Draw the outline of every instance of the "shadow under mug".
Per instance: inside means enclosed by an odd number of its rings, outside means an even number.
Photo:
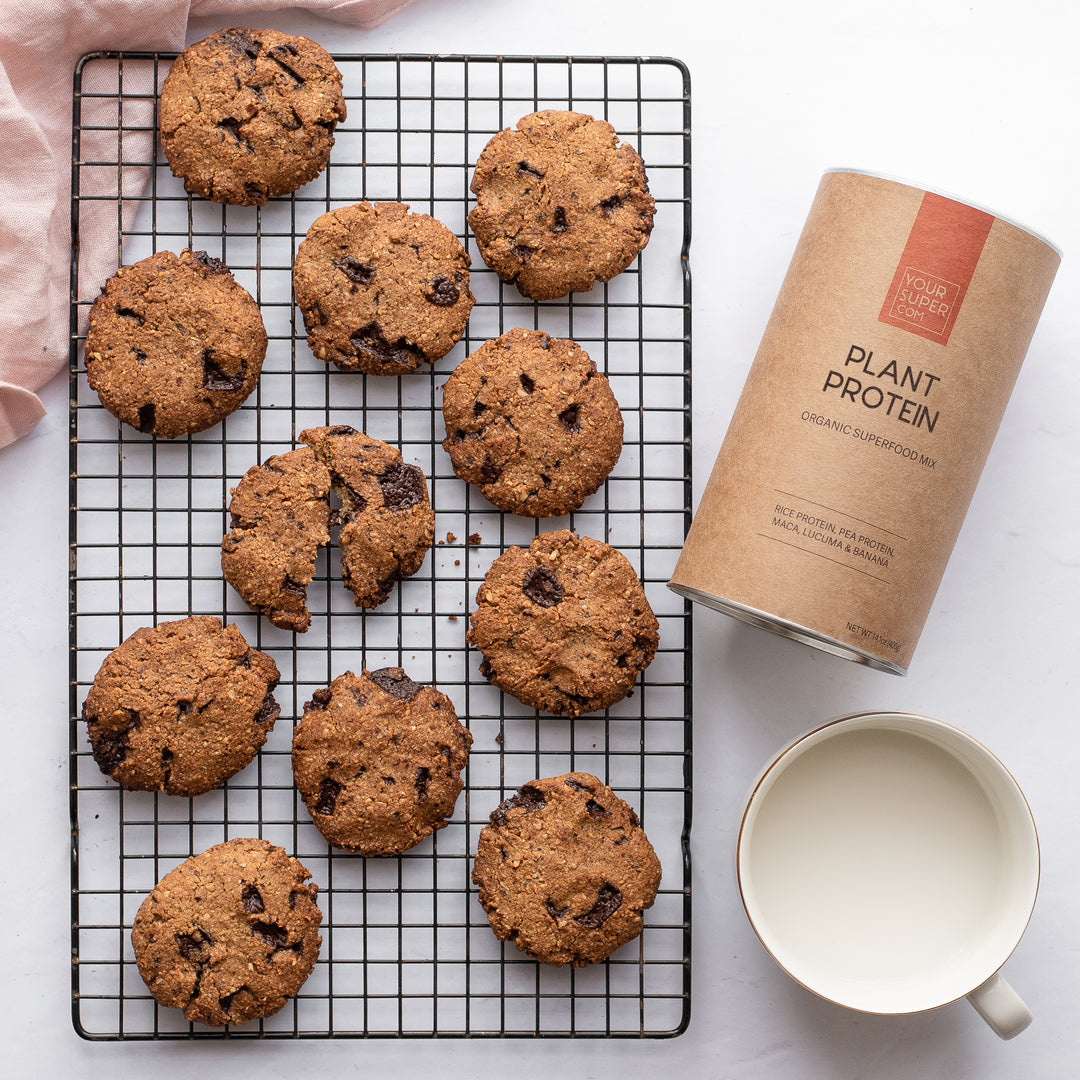
[[[821,997],[852,1009],[879,1014],[913,1013],[939,1007],[965,996],[1002,1039],[1014,1037],[1030,1023],[1031,1012],[998,972],[1026,930],[1039,884],[1039,850],[1035,824],[1022,791],[999,760],[969,735],[940,721],[914,714],[879,712],[843,716],[798,738],[766,768],[752,791],[742,820],[737,847],[738,882],[748,917],[764,947],[790,976]]]

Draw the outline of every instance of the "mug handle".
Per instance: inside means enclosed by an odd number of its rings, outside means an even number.
[[[998,972],[966,996],[968,1001],[1001,1039],[1011,1039],[1024,1030],[1032,1021],[1032,1014],[1019,996]]]

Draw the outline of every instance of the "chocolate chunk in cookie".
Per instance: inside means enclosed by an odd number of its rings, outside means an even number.
[[[494,340],[488,341],[458,365],[444,386],[442,407],[447,434],[443,444],[460,479],[475,485],[499,509],[533,517],[555,516],[577,510],[602,484],[618,460],[622,447],[623,421],[609,383],[587,354],[572,340],[552,338],[539,330],[513,329]]]
[[[164,439],[204,430],[236,410],[256,387],[267,349],[267,336],[258,306],[223,263],[201,251],[184,250],[179,256],[166,250],[118,270],[91,306],[85,349],[87,380],[107,409],[126,424]]]
[[[136,631],[104,659],[82,709],[93,754],[101,771],[129,790],[164,791],[170,795],[196,796],[218,786],[253,760],[280,712],[272,693],[280,678],[272,657],[249,646],[237,628],[211,616],[195,616]]]
[[[377,375],[400,375],[415,370],[424,362],[432,363],[449,352],[462,335],[474,302],[469,286],[469,256],[453,233],[444,225],[428,215],[410,212],[408,206],[398,202],[362,203],[333,210],[315,220],[297,252],[293,273],[296,302],[302,313],[313,355],[344,370]]]
[[[331,482],[330,471],[307,446],[270,458],[265,464],[250,468],[233,491],[230,507],[231,531],[223,538],[221,562],[224,577],[251,608],[266,614],[275,626],[304,633],[312,621],[307,606],[307,588],[312,581],[318,549],[329,542],[330,509],[328,499]]]
[[[164,876],[141,905],[133,923],[131,939],[140,975],[159,1004],[182,1009],[186,1019],[209,1025],[237,1025],[274,1014],[299,991],[318,959],[322,939],[318,932],[322,915],[316,903],[317,887],[309,882],[310,874],[300,862],[265,840],[240,838],[219,844],[190,858]]]
[[[582,966],[602,960],[643,931],[642,911],[653,904],[661,877],[661,865],[632,808],[596,777],[586,773],[575,773],[531,781],[495,809],[480,834],[472,875],[492,928],[500,940],[512,940],[518,948],[546,964]]]
[[[307,429],[298,438],[311,447],[319,461],[328,469],[332,488],[342,504],[335,517],[341,527],[336,540],[341,552],[341,574],[358,607],[376,607],[387,600],[395,583],[414,575],[421,567],[434,538],[434,517],[423,472],[415,465],[404,463],[398,449],[346,426]]]
[[[613,705],[628,694],[640,673],[653,661],[658,642],[658,625],[640,581],[626,558],[608,544],[565,530],[540,534],[526,550],[513,545],[494,561],[478,591],[467,640],[484,654],[481,674],[524,703],[545,711],[573,717]]]
[[[222,203],[263,206],[270,197],[291,193],[317,176],[326,167],[334,141],[335,126],[347,117],[341,76],[329,54],[314,41],[268,29],[229,28],[184,49],[174,61],[161,89],[160,122],[162,146],[173,173],[184,179],[186,191]]]
[[[611,125],[582,113],[548,110],[522,117],[515,130],[506,129],[491,138],[478,160],[470,188],[478,199],[468,218],[482,257],[503,281],[515,283],[522,294],[539,301],[590,289],[596,280],[606,282],[625,269],[648,243],[655,209],[640,156],[628,143],[620,143]]]
[[[433,687],[418,685],[399,668],[385,668],[355,676],[351,671],[337,677],[328,688],[316,691],[294,733],[292,757],[295,781],[316,826],[332,845],[368,855],[392,855],[405,851],[447,823],[463,785],[460,774],[465,765],[473,737],[458,721],[450,698]]]

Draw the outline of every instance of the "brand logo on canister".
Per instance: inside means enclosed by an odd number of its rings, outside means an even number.
[[[924,195],[878,319],[941,344],[947,343],[994,218],[985,212],[929,192]]]

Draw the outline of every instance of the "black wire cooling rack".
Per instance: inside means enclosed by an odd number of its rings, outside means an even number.
[[[349,109],[326,172],[299,192],[257,208],[223,206],[187,196],[166,165],[155,136],[157,95],[172,55],[94,53],[76,66],[73,103],[70,473],[70,730],[73,1022],[79,1034],[96,1040],[362,1036],[671,1036],[685,1030],[690,1008],[691,625],[687,603],[665,589],[690,517],[689,75],[678,60],[653,58],[338,55]],[[398,586],[385,606],[363,614],[338,580],[337,552],[323,553],[309,595],[312,629],[295,636],[252,614],[222,580],[218,555],[231,488],[249,467],[291,447],[303,427],[344,422],[394,444],[427,475],[436,517],[436,544],[419,574]],[[601,964],[579,969],[544,967],[494,937],[470,881],[471,855],[490,810],[525,781],[572,770],[592,771],[636,807],[663,865],[663,881],[642,935]],[[117,423],[87,386],[81,352],[88,309],[103,283],[86,269],[88,250],[115,243],[117,262],[130,263],[161,249],[201,248],[224,261],[260,304],[271,342],[259,386],[247,403],[220,425],[190,437],[159,441]],[[552,303],[528,302],[485,268],[466,229],[472,164],[491,135],[539,108],[570,108],[607,119],[643,156],[658,209],[649,246],[629,269],[605,286]],[[156,1006],[139,976],[129,942],[133,915],[157,880],[189,855],[236,836],[263,836],[302,860],[320,887],[323,945],[317,967],[297,997],[269,1019],[222,1031],[188,1023],[178,1010]],[[79,716],[86,693],[105,655],[138,627],[191,614],[213,614],[238,625],[248,642],[273,655],[282,673],[279,721],[256,760],[223,787],[193,799],[121,790],[97,769]],[[527,545],[539,530],[568,527],[617,545],[637,568],[660,623],[660,650],[632,695],[607,711],[571,720],[536,713],[488,685],[464,639],[476,590],[492,560],[511,544]],[[515,325],[576,339],[608,375],[623,412],[623,455],[605,487],[570,517],[538,522],[501,513],[456,478],[442,449],[441,385],[460,358]],[[397,665],[448,693],[474,737],[464,790],[448,826],[398,858],[368,858],[332,851],[315,829],[291,781],[292,724],[314,692],[343,671]],[[363,199],[404,201],[446,223],[470,249],[475,306],[463,341],[433,369],[397,379],[338,372],[312,356],[292,302],[291,262],[309,224],[325,210]]]

